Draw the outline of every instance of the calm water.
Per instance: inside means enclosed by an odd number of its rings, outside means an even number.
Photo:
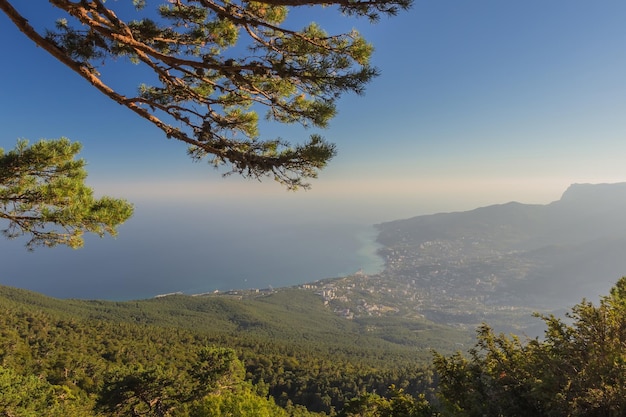
[[[29,289],[55,297],[68,298],[123,300],[152,297],[159,294],[182,291],[189,294],[231,289],[281,287],[350,274],[360,269],[367,273],[375,273],[382,269],[382,261],[376,254],[376,231],[371,225],[351,224],[347,221],[324,222],[318,221],[300,222],[270,217],[237,215],[229,217],[227,213],[196,213],[189,211],[182,213],[174,207],[157,211],[144,208],[138,209],[135,218],[121,228],[118,239],[87,238],[86,247],[77,251],[64,248],[38,249],[33,253],[27,253],[19,240],[0,242],[2,261],[0,284]]]

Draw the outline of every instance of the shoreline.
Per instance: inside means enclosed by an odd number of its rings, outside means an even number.
[[[157,298],[174,295],[186,295],[194,297],[215,294],[225,294],[233,292],[247,292],[251,291],[266,292],[286,288],[290,288],[313,283],[324,280],[334,279],[338,279],[359,274],[368,275],[374,275],[382,273],[385,268],[384,259],[378,254],[378,250],[383,247],[377,240],[379,232],[375,225],[359,225],[353,237],[356,244],[356,248],[353,253],[357,265],[348,272],[342,272],[332,276],[313,278],[305,281],[275,286],[271,285],[259,286],[253,286],[237,288],[217,288],[197,291],[192,289],[170,292],[153,296],[149,298]]]

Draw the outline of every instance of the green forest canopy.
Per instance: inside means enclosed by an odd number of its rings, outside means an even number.
[[[23,291],[1,288],[0,323],[0,405],[12,415],[57,415],[88,416],[143,414],[153,416],[216,416],[231,411],[233,416],[283,415],[288,416],[396,417],[475,416],[623,416],[626,405],[626,278],[621,278],[598,306],[584,300],[564,318],[541,316],[547,328],[544,339],[523,340],[519,337],[494,334],[487,324],[478,329],[478,343],[466,354],[436,354],[432,367],[386,363],[390,358],[386,349],[361,350],[367,342],[347,349],[336,344],[343,337],[307,338],[292,325],[292,339],[286,333],[277,339],[270,330],[281,326],[279,317],[265,323],[259,319],[275,308],[260,304],[244,303],[246,311],[237,307],[242,300],[217,297],[180,297],[120,303],[55,300]],[[227,321],[213,320],[195,329],[172,324],[177,312],[179,319],[210,310],[241,325],[219,331]],[[303,315],[308,309],[305,297],[298,300]],[[295,289],[276,300],[295,298]],[[250,328],[250,322],[258,312],[259,321]],[[344,342],[355,335],[344,330]],[[214,330],[207,330],[212,321],[216,323]]]

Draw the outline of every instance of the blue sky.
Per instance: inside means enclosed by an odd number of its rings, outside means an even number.
[[[356,27],[377,48],[372,61],[383,73],[371,83],[364,96],[346,96],[339,102],[339,115],[321,132],[272,125],[262,126],[262,132],[280,135],[296,142],[318,132],[338,145],[339,154],[307,193],[287,193],[271,181],[263,185],[234,178],[223,179],[211,168],[188,161],[183,145],[165,139],[158,130],[100,94],[13,29],[2,15],[0,31],[11,40],[7,53],[11,63],[0,68],[1,83],[2,146],[9,148],[21,136],[32,140],[65,136],[84,143],[83,157],[89,162],[90,182],[100,192],[121,195],[129,199],[160,198],[245,200],[249,198],[268,204],[303,206],[323,201],[330,206],[351,207],[353,202],[370,205],[361,217],[372,222],[434,211],[465,209],[480,205],[517,200],[524,202],[546,202],[557,199],[568,184],[576,182],[614,182],[624,180],[623,157],[626,153],[626,47],[626,3],[615,1],[596,3],[581,1],[417,1],[410,11],[370,26],[368,21],[343,18],[331,9],[307,9],[303,15],[332,30],[346,31]]]
[[[526,203],[545,203],[557,200],[569,184],[626,181],[626,3],[622,1],[533,0],[515,1],[417,0],[411,10],[393,18],[383,17],[378,24],[341,17],[332,9],[310,9],[294,13],[295,18],[316,21],[331,32],[357,29],[376,47],[372,62],[383,73],[369,85],[364,96],[345,95],[338,104],[339,113],[326,130],[304,130],[297,126],[261,125],[267,137],[281,136],[297,143],[315,132],[336,143],[339,153],[309,191],[291,193],[269,180],[261,184],[232,177],[224,179],[206,164],[190,162],[181,143],[165,139],[163,134],[140,118],[106,98],[15,30],[6,17],[0,15],[0,34],[7,40],[0,72],[0,146],[10,149],[18,138],[38,139],[64,136],[83,143],[82,156],[88,161],[89,181],[97,193],[123,197],[137,204],[137,214],[127,229],[133,233],[163,224],[173,213],[164,208],[175,203],[191,214],[188,221],[201,223],[284,222],[300,223],[347,222],[373,223],[442,211],[457,211],[514,200]],[[40,8],[42,2],[15,2],[16,7]],[[229,213],[216,220],[210,213]]]

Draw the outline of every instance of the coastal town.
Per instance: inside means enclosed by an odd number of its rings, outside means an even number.
[[[398,315],[410,319],[425,319],[470,330],[486,321],[497,324],[511,331],[527,328],[533,321],[532,313],[537,310],[524,306],[521,300],[517,300],[499,289],[503,279],[510,279],[523,273],[523,265],[512,266],[503,254],[492,254],[492,258],[481,258],[482,262],[472,261],[460,242],[439,242],[427,242],[419,250],[383,248],[380,253],[385,257],[386,268],[382,273],[369,275],[359,271],[349,276],[318,281],[298,286],[304,290],[313,291],[321,297],[326,305],[336,313],[348,319],[371,316]]]
[[[509,250],[498,250],[485,241],[460,238],[427,241],[416,244],[403,240],[397,245],[380,247],[379,252],[385,263],[384,271],[376,274],[368,274],[360,270],[347,276],[323,279],[295,286],[300,290],[313,292],[321,298],[324,304],[336,314],[348,320],[392,315],[409,320],[425,320],[454,327],[472,332],[485,321],[501,331],[534,334],[537,321],[532,313],[549,311],[541,306],[532,305],[524,295],[516,292],[511,284],[524,279],[534,266],[533,261]],[[266,288],[266,289],[236,290],[214,293],[242,298],[268,295],[282,289]]]
[[[372,274],[361,270],[346,276],[328,278],[297,285],[298,289],[316,294],[331,311],[347,320],[392,316],[408,320],[422,320],[473,331],[484,322],[505,333],[542,335],[544,328],[535,313],[563,317],[564,312],[584,300],[597,303],[626,271],[626,229],[623,225],[623,209],[626,205],[623,191],[614,197],[603,188],[571,186],[560,201],[544,205],[509,203],[485,207],[466,212],[435,214],[394,221],[377,225],[377,252],[384,264],[382,271]],[[250,296],[262,296],[277,290],[248,291]],[[591,230],[587,221],[590,217],[595,219]],[[230,294],[243,296],[240,291]],[[610,203],[603,205],[599,201]]]

